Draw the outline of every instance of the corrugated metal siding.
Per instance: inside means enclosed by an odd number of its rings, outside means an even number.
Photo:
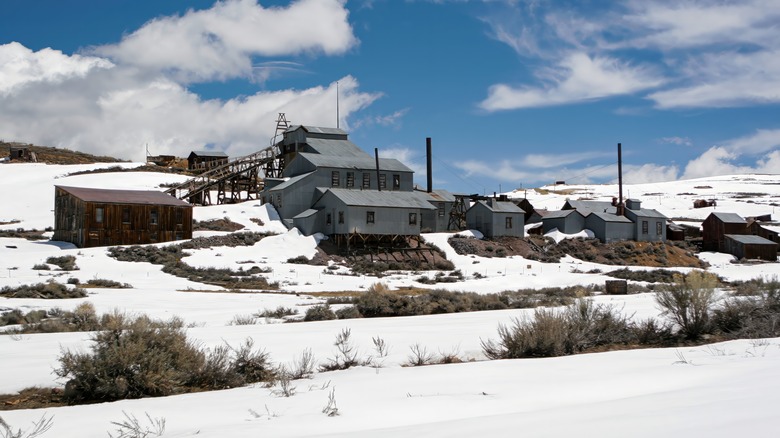
[[[369,156],[363,157],[348,157],[328,155],[322,155],[310,153],[299,153],[298,156],[307,160],[317,167],[322,167],[341,168],[345,169],[352,168],[358,170],[371,170],[376,168],[376,163],[374,158]],[[380,158],[379,161],[380,170],[388,171],[407,172],[413,172],[411,169],[396,159]]]

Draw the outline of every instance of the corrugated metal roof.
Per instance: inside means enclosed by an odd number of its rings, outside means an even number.
[[[228,156],[225,152],[221,151],[210,151],[203,150],[199,151],[192,151],[190,155],[194,154],[195,155],[202,157],[218,157],[227,158]]]
[[[349,140],[335,139],[311,138],[307,138],[306,143],[317,153],[324,155],[336,155],[344,157],[358,157],[371,159],[371,156]]]
[[[548,219],[552,219],[566,217],[571,214],[578,213],[577,210],[558,210],[556,211],[548,211],[545,215],[544,213],[543,218]]]
[[[314,209],[307,209],[293,217],[293,219],[300,219],[312,216],[318,212],[318,210]]]
[[[591,212],[604,212],[612,214],[616,213],[616,207],[611,204],[611,202],[603,201],[593,201],[571,200],[567,200],[568,204],[573,208],[580,211],[583,216],[587,216]]]
[[[288,178],[287,180],[273,187],[268,190],[269,192],[283,190],[293,185],[311,175],[315,172],[314,171]]]
[[[512,202],[506,201],[493,201],[492,205],[487,203],[487,201],[481,200],[476,202],[483,205],[489,209],[494,212],[511,213],[516,213],[525,214],[525,211],[516,205]]]
[[[386,191],[368,190],[356,190],[332,188],[328,190],[335,196],[347,205],[352,206],[382,207],[399,208],[416,208],[432,210],[436,208],[421,194],[414,192]]]
[[[595,211],[591,211],[591,213],[589,213],[598,217],[606,222],[627,223],[633,223],[631,220],[623,216],[619,216],[615,214]]]
[[[751,244],[774,245],[778,245],[772,241],[759,236],[753,235],[741,235],[727,234],[723,237],[729,238],[738,242],[745,244]]]
[[[745,224],[748,222],[743,218],[735,213],[717,212],[710,213],[717,218],[722,222],[727,223],[732,223]]]
[[[309,133],[315,134],[338,135],[347,135],[347,132],[337,128],[320,127],[304,125],[294,125],[290,127],[284,132],[292,132],[298,129],[302,128]]]
[[[456,200],[455,196],[447,190],[441,189],[435,189],[430,193],[424,190],[415,189],[416,192],[426,195],[430,200],[432,202],[455,202]]]
[[[77,187],[55,186],[86,202],[96,202],[110,204],[133,204],[156,205],[187,206],[191,206],[190,204],[163,192],[157,191],[127,190],[115,190]]]
[[[652,209],[633,209],[629,210],[639,217],[643,217],[658,218],[667,219],[667,217],[661,213],[656,210]]]
[[[376,165],[375,159],[367,155],[364,157],[348,157],[328,155],[323,155],[311,153],[300,153],[299,157],[303,158],[318,167],[325,167],[364,170],[374,170]],[[379,160],[380,170],[385,171],[414,172],[411,169],[396,159],[380,158]]]

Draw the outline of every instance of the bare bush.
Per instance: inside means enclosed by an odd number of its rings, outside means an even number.
[[[429,365],[433,363],[434,355],[428,351],[426,347],[422,346],[419,344],[415,344],[410,347],[411,352],[407,359],[406,365],[411,366],[420,366]]]
[[[316,361],[311,349],[307,348],[301,354],[292,364],[289,369],[290,379],[297,380],[306,378],[310,378],[313,374]]]
[[[0,417],[0,438],[35,438],[41,436],[49,430],[53,425],[53,417],[47,417],[44,415],[37,421],[33,422],[32,428],[27,430],[17,429],[15,430]]]
[[[327,363],[321,364],[319,368],[320,371],[330,371],[347,369],[361,364],[358,358],[358,352],[351,339],[351,329],[345,328],[337,334],[334,344],[337,350],[333,357],[329,359]]]
[[[663,311],[667,315],[680,327],[682,333],[689,339],[697,339],[702,335],[710,331],[710,315],[713,304],[717,301],[716,288],[719,283],[716,275],[700,271],[692,271],[685,276],[675,275],[675,282],[666,290],[657,292],[656,301]]]
[[[323,413],[330,417],[337,416],[339,415],[339,411],[337,407],[335,396],[335,387],[333,387],[329,394],[327,403],[322,410],[322,414]]]
[[[327,304],[322,305],[317,305],[309,308],[305,314],[304,321],[315,321],[332,320],[337,319],[336,315]]]
[[[116,434],[108,433],[109,438],[136,438],[159,437],[165,433],[166,421],[164,418],[153,418],[147,413],[145,413],[148,424],[145,425],[133,415],[123,411],[124,419],[119,421],[112,421],[111,424],[117,427]]]

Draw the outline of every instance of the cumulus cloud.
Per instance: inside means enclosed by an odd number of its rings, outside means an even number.
[[[330,55],[343,53],[357,43],[347,19],[348,13],[342,0],[299,0],[284,8],[264,8],[252,0],[228,0],[201,11],[189,11],[183,15],[152,20],[116,44],[97,47],[70,55],[51,49],[33,51],[17,43],[0,45],[0,108],[4,109],[0,123],[0,138],[66,148],[142,161],[147,145],[150,153],[182,155],[209,143],[233,156],[246,155],[268,146],[274,131],[277,114],[284,111],[293,123],[333,126],[336,115],[336,84],[298,89],[261,91],[250,95],[223,99],[204,99],[187,87],[193,82],[240,77],[246,81],[262,82],[285,70],[303,70],[305,66],[287,61],[255,57],[306,53]],[[361,92],[356,78],[346,76],[339,79],[341,126],[347,127],[350,117],[376,100],[382,94]],[[299,23],[294,27],[283,23]]]
[[[539,87],[529,86],[514,87],[504,84],[490,86],[487,98],[480,104],[481,108],[491,111],[556,105],[597,99],[612,96],[633,93],[660,85],[664,80],[649,67],[632,65],[614,58],[601,56],[592,57],[584,53],[570,53],[554,67],[542,69],[536,72],[536,76],[547,85]]]
[[[197,11],[191,10],[181,16],[162,17],[153,20],[123,38],[119,43],[94,47],[89,52],[128,66],[134,66],[144,70],[165,72],[180,81],[222,80],[234,77],[248,77],[252,74],[253,56],[278,56],[305,53],[342,54],[357,44],[343,0],[299,0],[284,8],[274,7],[264,8],[254,0],[229,0],[217,3],[210,9]]]
[[[83,78],[91,71],[95,69],[108,69],[114,66],[111,62],[101,58],[77,55],[69,56],[64,54],[60,51],[47,48],[35,52],[16,42],[0,45],[0,94],[7,95],[29,84],[42,83],[59,83],[70,78]]]
[[[657,140],[661,143],[670,144],[682,146],[691,146],[692,142],[690,138],[686,137],[673,136],[671,137],[664,137]]]

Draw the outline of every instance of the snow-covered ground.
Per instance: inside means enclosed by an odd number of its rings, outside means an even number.
[[[295,382],[298,391],[292,398],[279,397],[260,385],[224,391],[73,407],[0,412],[8,423],[24,429],[43,414],[54,415],[54,427],[46,436],[69,437],[105,436],[127,412],[145,421],[145,414],[167,420],[166,437],[323,436],[565,436],[776,436],[776,407],[780,401],[780,340],[740,341],[694,348],[623,351],[551,359],[484,361],[479,341],[496,337],[497,325],[528,314],[530,310],[510,310],[459,314],[284,324],[260,318],[256,325],[231,325],[232,318],[282,306],[301,310],[322,301],[306,294],[319,291],[364,290],[378,280],[373,277],[347,275],[349,270],[285,263],[288,258],[313,255],[320,236],[303,236],[295,230],[287,231],[272,208],[252,202],[194,208],[197,221],[227,217],[251,230],[278,233],[250,247],[194,249],[183,261],[196,267],[269,267],[268,279],[280,283],[281,293],[227,293],[218,287],[196,283],[163,273],[157,264],[120,262],[107,256],[105,248],[78,249],[67,243],[0,238],[0,287],[36,283],[54,277],[58,280],[103,278],[131,284],[133,289],[90,289],[88,298],[66,300],[0,299],[0,309],[73,308],[87,300],[101,313],[116,309],[163,318],[179,316],[192,326],[187,333],[202,345],[237,344],[249,337],[270,353],[274,362],[289,362],[309,347],[320,363],[332,356],[334,336],[347,327],[363,357],[373,353],[371,337],[380,336],[392,347],[381,368],[361,367],[351,370],[315,374],[314,379]],[[65,176],[74,171],[114,165],[52,166],[37,164],[0,165],[0,186],[15,189],[0,207],[0,222],[20,221],[0,228],[42,229],[52,225],[54,184],[123,189],[151,189],[184,179],[180,176],[142,172]],[[627,187],[627,193],[670,217],[702,219],[715,209],[748,216],[772,213],[780,200],[779,176],[744,175]],[[424,238],[442,248],[467,280],[430,286],[483,293],[534,287],[603,284],[606,276],[585,271],[617,269],[567,257],[557,264],[545,264],[517,257],[491,258],[457,255],[447,243],[449,233],[426,234]],[[52,373],[62,348],[88,348],[88,333],[58,333],[0,337],[0,392],[13,392],[29,386],[62,386]],[[780,274],[779,264],[734,265],[730,255],[703,253],[711,271],[728,279],[747,279]],[[609,200],[617,190],[615,186],[565,186],[569,194],[526,192],[534,206],[558,209],[568,196]],[[661,317],[650,293],[626,296],[598,296],[593,299],[614,305],[636,318]],[[435,354],[455,352],[472,363],[402,368],[415,344]],[[80,270],[66,273],[31,269],[49,256],[75,255]],[[399,273],[380,279],[391,287],[426,287],[414,281],[421,273]],[[340,416],[328,417],[321,412],[333,390]],[[718,199],[717,208],[692,209],[693,199]],[[463,232],[480,239],[479,232]]]

